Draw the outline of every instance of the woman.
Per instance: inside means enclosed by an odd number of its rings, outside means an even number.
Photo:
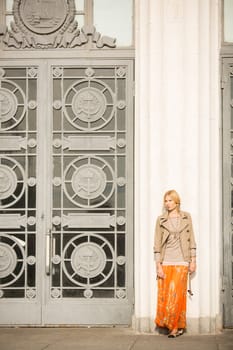
[[[183,334],[186,324],[186,304],[187,282],[188,273],[193,273],[196,269],[196,245],[193,230],[191,217],[189,213],[180,210],[180,198],[178,194],[175,190],[169,190],[164,195],[164,203],[165,213],[157,218],[154,243],[154,251],[158,283],[158,291],[157,312],[155,322],[158,327],[168,328],[169,332],[168,337],[173,338]]]

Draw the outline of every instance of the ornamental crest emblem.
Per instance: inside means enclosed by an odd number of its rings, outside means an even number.
[[[48,34],[53,32],[59,29],[64,23],[68,13],[68,4],[63,0],[23,0],[18,3],[18,7],[20,18],[23,24],[30,30],[38,34]]]
[[[73,48],[90,43],[95,44],[98,49],[104,46],[115,47],[115,39],[110,37],[100,35],[96,30],[94,26],[85,26],[79,30],[77,21],[75,19],[75,0],[14,0],[13,7],[14,20],[6,30],[3,40],[6,46],[18,49],[36,48],[40,49],[53,48]]]

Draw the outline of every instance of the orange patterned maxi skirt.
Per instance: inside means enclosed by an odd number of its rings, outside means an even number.
[[[181,328],[186,328],[186,304],[187,284],[188,268],[187,266],[177,265],[174,266],[170,265],[164,265],[163,270],[165,274],[165,279],[158,278],[158,293],[157,308],[157,312],[155,320],[155,324],[159,327],[165,327],[169,329],[169,330]]]

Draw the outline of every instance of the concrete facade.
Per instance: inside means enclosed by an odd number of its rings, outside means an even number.
[[[220,86],[219,59],[220,37],[220,1],[208,0],[199,1],[193,0],[150,0],[144,1],[136,0],[136,90],[135,153],[135,327],[142,331],[153,330],[156,298],[155,268],[152,254],[154,226],[156,217],[161,212],[163,192],[174,187],[181,196],[181,207],[192,214],[198,249],[197,272],[192,281],[194,296],[188,300],[188,330],[192,333],[215,333],[222,327],[222,315],[220,297],[221,244],[222,240],[221,223],[221,141]]]
[[[221,31],[221,0],[135,0],[135,129],[134,234],[134,279],[135,301],[132,323],[134,330],[141,332],[153,332],[157,292],[155,266],[153,259],[153,244],[155,220],[162,210],[163,193],[169,189],[176,189],[181,197],[181,209],[191,212],[197,244],[197,272],[192,280],[193,297],[188,299],[188,333],[218,333],[222,328],[223,320],[221,288],[222,250],[222,171],[221,154],[222,150],[221,129],[221,93],[220,80],[221,76],[220,63]],[[46,50],[40,52],[27,50],[23,53],[19,50],[13,52],[15,61],[49,58],[61,59],[67,56],[66,51]],[[103,57],[114,59],[113,51],[103,50]],[[7,60],[12,52],[4,51],[1,58]],[[70,57],[74,62],[77,57],[75,51],[70,51]],[[116,57],[124,58],[124,50],[118,50]],[[86,51],[79,50],[80,58],[86,59]],[[95,52],[89,52],[89,59],[95,58]],[[129,55],[130,60],[134,58],[133,49]]]

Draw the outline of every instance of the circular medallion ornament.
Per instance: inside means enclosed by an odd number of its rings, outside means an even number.
[[[61,218],[58,216],[54,216],[52,220],[53,224],[56,226],[60,225],[61,223]]]
[[[87,199],[88,198],[95,198],[99,196],[104,191],[106,184],[106,176],[103,170],[93,165],[84,165],[75,171],[72,177],[72,186],[74,190],[79,196],[79,197]]]
[[[82,207],[97,207],[101,205],[109,199],[113,193],[114,189],[114,174],[113,170],[110,166],[104,159],[97,157],[87,156],[89,157],[81,157],[76,159],[67,166],[64,173],[65,185],[64,190],[69,200],[76,204]]]
[[[10,91],[4,88],[0,88],[0,123],[5,122],[13,118],[16,113],[17,109],[17,100],[15,95]]]
[[[62,181],[60,177],[54,177],[53,181],[53,185],[57,187],[61,185],[62,183]]]
[[[36,290],[33,288],[29,288],[28,290],[27,288],[26,294],[27,298],[32,299],[36,297]]]
[[[9,157],[0,157],[0,200],[2,200],[1,205],[0,203],[0,208],[8,207],[16,202],[20,199],[24,192],[25,185],[24,176],[24,171],[22,167],[16,160]]]
[[[24,270],[25,258],[24,250],[19,242],[18,238],[5,234],[1,234],[0,237],[0,285],[1,287],[10,285],[20,278]]]
[[[15,251],[9,245],[0,242],[0,278],[3,278],[7,276],[13,272],[16,266],[17,261],[17,257]]]
[[[54,139],[53,142],[53,146],[56,148],[60,148],[62,144],[62,143],[61,139]]]
[[[12,169],[7,166],[0,164],[0,200],[10,197],[15,191],[17,186],[17,179],[16,175]]]
[[[53,264],[56,264],[54,265],[59,264],[60,264],[61,260],[61,257],[58,255],[54,255],[52,259]]]
[[[89,299],[90,298],[93,296],[93,291],[89,289],[86,289],[83,294],[84,294],[84,297]]]
[[[93,68],[89,67],[85,70],[85,74],[89,77],[93,76],[95,74],[95,70]]]
[[[123,186],[126,184],[126,179],[123,177],[119,177],[117,180],[117,182],[118,186],[122,187]]]
[[[72,103],[72,108],[76,116],[77,114],[79,119],[85,122],[93,122],[98,120],[103,116],[106,109],[106,103],[107,103],[104,95],[98,90],[94,88],[83,88],[83,89],[77,92],[73,98]]]
[[[37,34],[49,34],[54,32],[60,28],[63,24],[66,18],[67,14],[67,5],[66,1],[62,0],[23,0],[19,2],[19,13],[22,23],[31,31]]]
[[[36,139],[32,138],[31,137],[28,141],[28,145],[30,148],[34,148],[37,144],[37,143]]]
[[[29,109],[33,110],[36,109],[37,105],[37,102],[33,100],[32,100],[28,102],[28,105]]]
[[[36,263],[36,259],[35,256],[29,256],[28,255],[27,260],[28,265],[34,265]]]
[[[115,96],[113,92],[110,87],[104,82],[93,78],[89,79],[85,79],[75,83],[66,91],[64,98],[64,109],[65,115],[68,120],[75,128],[83,130],[96,130],[102,128],[110,122],[113,117],[114,113],[115,100]]]
[[[118,256],[116,262],[117,260],[117,264],[120,265],[124,265],[126,262],[126,257],[124,256]]]
[[[57,298],[61,297],[61,290],[58,288],[53,288],[51,291],[51,295],[53,298]]]
[[[122,110],[123,109],[126,107],[126,102],[122,100],[121,100],[119,101],[118,101],[117,105],[118,109]]]
[[[100,285],[106,281],[112,273],[114,268],[114,251],[112,246],[107,239],[95,233],[87,233],[78,235],[74,237],[68,242],[64,248],[62,259],[64,271],[67,277],[75,284],[83,286],[95,286]],[[90,297],[89,295],[85,295],[86,297]]]
[[[126,140],[122,138],[121,138],[117,140],[117,143],[118,147],[122,148],[125,147],[126,143]]]
[[[32,177],[28,178],[28,184],[31,188],[32,187],[36,185],[36,178]]]
[[[62,105],[62,102],[59,100],[55,100],[53,103],[53,105],[54,109],[58,110],[61,109]]]
[[[124,299],[126,296],[126,294],[125,290],[121,289],[120,289],[116,291],[116,294],[117,298],[122,299]]]
[[[14,82],[7,80],[1,80],[0,95],[0,130],[6,130],[14,128],[23,118],[25,114],[25,95],[22,89]]]
[[[121,216],[117,217],[117,224],[120,225],[124,225],[126,221],[125,217]]]
[[[105,265],[105,262],[106,256],[103,250],[97,244],[91,243],[83,243],[76,247],[73,252],[71,256],[71,264],[74,270],[75,271],[76,271],[79,276],[87,278],[88,277],[95,277],[99,274],[100,274],[103,269]]]
[[[31,226],[35,225],[36,221],[36,218],[32,216],[30,216],[29,218],[28,216],[27,222],[29,226]]]

